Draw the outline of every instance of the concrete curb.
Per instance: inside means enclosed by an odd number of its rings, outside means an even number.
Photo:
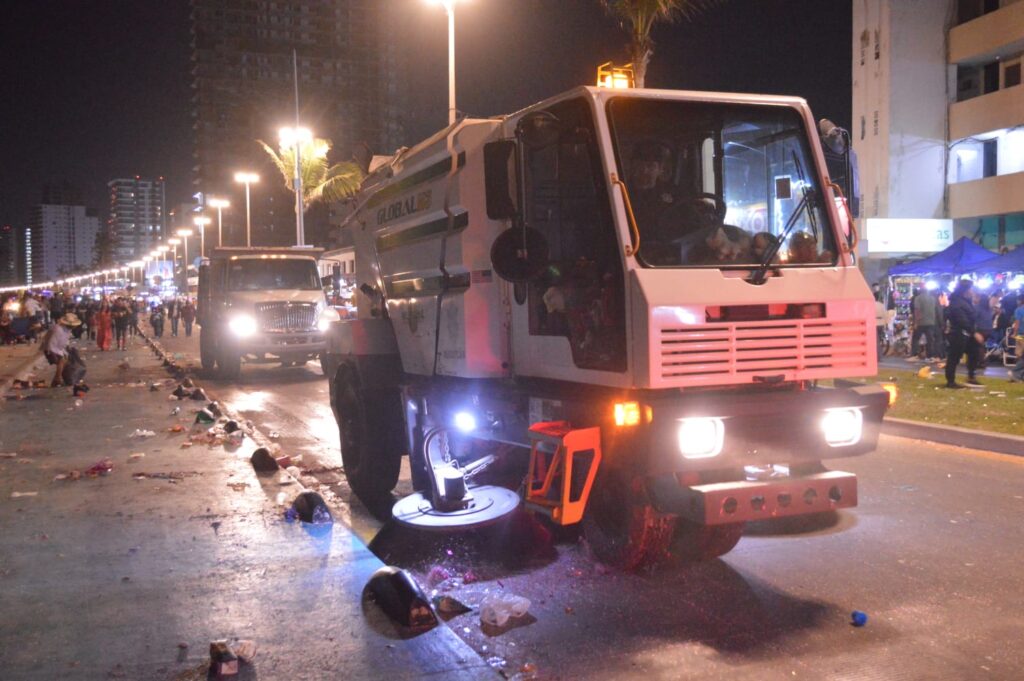
[[[887,435],[916,439],[974,449],[984,450],[1017,456],[1024,456],[1024,437],[994,433],[952,426],[928,424],[920,422],[886,417],[882,424],[882,432]]]

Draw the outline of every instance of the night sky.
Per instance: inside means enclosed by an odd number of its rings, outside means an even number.
[[[187,0],[8,0],[0,24],[3,65],[0,71],[0,150],[0,222],[22,225],[46,182],[69,182],[80,190],[88,207],[106,219],[106,181],[120,176],[165,176],[169,206],[188,200],[190,194],[189,37]],[[845,127],[850,119],[851,57],[851,0],[728,0],[694,20],[656,28],[656,52],[648,73],[648,86],[801,95],[808,99],[817,117],[829,117]],[[623,61],[626,38],[593,0],[466,0],[457,10],[458,107],[474,116],[508,113],[572,87],[594,82],[596,65],[608,60]],[[419,28],[409,39],[410,79],[407,99],[409,145],[446,122],[447,55],[445,11],[422,0],[398,0],[407,4],[409,25]]]

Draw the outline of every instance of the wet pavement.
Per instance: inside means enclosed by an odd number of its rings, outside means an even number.
[[[360,597],[368,576],[383,564],[342,524],[315,526],[285,521],[283,511],[299,491],[297,483],[280,473],[256,476],[248,460],[254,444],[248,437],[237,447],[188,441],[194,414],[205,402],[167,400],[174,385],[149,351],[139,347],[125,353],[85,352],[91,391],[77,406],[68,389],[9,391],[0,406],[0,671],[2,679],[205,679],[209,641],[216,639],[253,639],[259,648],[253,665],[244,667],[239,679],[418,678],[486,678],[494,672],[444,626],[409,640]],[[27,347],[0,348],[0,376],[27,355]],[[88,470],[105,459],[106,474]],[[137,430],[153,431],[152,437],[130,437]]]
[[[447,624],[484,660],[507,677],[550,679],[600,678],[927,679],[1018,678],[1024,655],[1016,644],[1024,619],[1024,598],[1018,566],[1024,532],[1020,519],[1024,506],[1024,459],[883,436],[875,454],[832,465],[859,474],[860,507],[814,520],[750,526],[737,548],[722,559],[697,565],[670,564],[640,575],[621,574],[598,564],[573,532],[552,533],[523,515],[488,532],[453,537],[409,535],[383,523],[349,494],[340,466],[337,435],[323,379],[315,362],[303,367],[246,366],[234,385],[206,379],[212,391],[267,433],[274,431],[283,453],[303,455],[300,466],[330,502],[337,517],[383,557],[413,570],[426,587],[476,607],[490,594],[511,593],[531,599],[529,614],[497,630],[481,625],[478,611],[455,616]],[[195,358],[196,339],[164,338],[165,347]],[[867,612],[867,626],[850,626],[853,610]],[[411,489],[405,472],[399,490]]]
[[[697,565],[671,564],[641,575],[620,574],[595,562],[578,535],[563,531],[552,535],[528,520],[470,536],[409,535],[381,522],[349,494],[340,470],[337,434],[320,368],[313,362],[305,368],[246,366],[238,385],[213,384],[250,407],[249,417],[281,432],[281,442],[304,453],[305,465],[331,471],[321,475],[333,502],[366,540],[378,535],[370,546],[384,558],[412,569],[424,584],[474,606],[493,593],[514,593],[531,599],[529,616],[497,631],[480,625],[478,611],[460,615],[448,622],[454,631],[505,675],[527,678],[811,678],[816,679],[887,678],[1014,678],[1024,665],[1024,653],[1013,644],[1024,621],[1024,599],[1018,567],[1024,531],[1019,520],[1024,509],[1024,459],[883,436],[876,454],[833,463],[834,468],[856,472],[860,479],[860,507],[814,520],[750,526],[737,548],[723,559]],[[866,627],[850,626],[854,609],[868,614]],[[188,352],[186,339],[167,339],[167,345]],[[412,489],[405,473],[399,491]]]

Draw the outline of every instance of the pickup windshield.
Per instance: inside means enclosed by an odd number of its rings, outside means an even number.
[[[303,290],[317,290],[321,288],[319,274],[316,264],[313,260],[296,258],[244,258],[230,261],[228,268],[228,288],[232,291],[253,291],[294,289]]]
[[[616,98],[608,106],[618,165],[623,171],[640,235],[639,261],[647,267],[683,267],[752,268],[767,259],[775,266],[835,264],[836,256],[834,237],[802,118],[796,110],[788,107]]]

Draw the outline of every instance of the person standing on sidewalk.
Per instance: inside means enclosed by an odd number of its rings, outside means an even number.
[[[106,351],[110,349],[112,337],[112,314],[109,302],[105,297],[101,302],[99,308],[95,314],[96,324],[96,341],[98,348],[102,351]]]
[[[153,305],[150,316],[150,323],[153,329],[154,336],[157,338],[161,338],[163,333],[164,325],[164,308],[162,303],[158,303]]]
[[[184,324],[186,337],[191,337],[192,333],[192,329],[196,316],[196,309],[194,304],[190,299],[186,299],[181,310],[181,317]]]
[[[1010,378],[1011,382],[1017,382],[1024,381],[1024,298],[1019,298],[1014,301],[1017,305],[1016,309],[1012,313],[1012,323],[1011,327],[1014,338],[1016,360],[1015,364],[1010,371]]]
[[[167,315],[171,323],[171,333],[172,337],[177,337],[180,317],[180,303],[179,299],[175,298],[169,302],[167,309]]]
[[[937,298],[930,292],[922,288],[913,300],[914,334],[912,341],[912,354],[918,355],[921,349],[919,337],[924,336],[924,344],[923,349],[927,358],[934,358],[938,356],[938,326],[941,313]]]
[[[138,331],[139,309],[139,305],[137,301],[133,299],[128,301],[129,319],[129,336],[133,339]]]
[[[111,313],[115,332],[115,344],[117,349],[123,351],[127,350],[128,327],[130,322],[130,312],[124,298],[118,298],[113,305]]]
[[[945,370],[946,388],[957,389],[966,387],[956,382],[956,370],[964,354],[968,354],[967,360],[969,377],[968,382],[975,384],[976,354],[972,352],[975,332],[974,328],[975,310],[970,298],[972,283],[969,279],[960,279],[950,297],[946,313],[948,353]]]

